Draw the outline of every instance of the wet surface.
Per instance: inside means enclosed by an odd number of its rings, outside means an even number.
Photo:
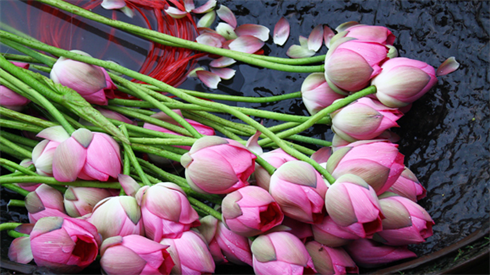
[[[426,95],[414,103],[412,108],[399,122],[400,128],[395,130],[401,137],[400,150],[405,156],[405,163],[418,177],[427,190],[427,197],[419,202],[430,214],[436,223],[433,228],[434,234],[426,243],[409,247],[420,256],[435,252],[463,238],[481,227],[489,218],[489,173],[490,145],[488,136],[490,126],[489,93],[490,89],[489,54],[490,7],[488,1],[286,1],[230,1],[219,1],[235,12],[238,24],[253,23],[264,25],[272,31],[276,22],[284,15],[291,25],[291,36],[283,47],[276,46],[270,38],[266,45],[266,51],[270,55],[283,57],[291,44],[299,44],[298,35],[307,36],[316,25],[325,24],[333,29],[338,25],[347,21],[357,21],[364,24],[383,25],[391,29],[397,38],[395,44],[400,56],[423,61],[437,68],[447,57],[454,56],[461,65],[459,70],[449,75],[440,77],[437,85]],[[269,96],[299,91],[306,74],[289,73],[257,68],[249,65],[237,64],[232,67],[238,71],[235,79],[221,83],[237,92],[227,93],[249,96]],[[253,104],[239,103],[235,105],[263,109],[292,114],[308,115],[300,98],[276,103]],[[1,222],[23,220],[26,216],[15,211],[5,212],[5,205],[10,194],[2,190]],[[332,133],[326,126],[315,126],[303,134],[331,140]],[[126,36],[127,41],[138,45],[131,60],[141,60],[144,56],[145,42]],[[139,62],[132,61],[114,51],[110,51],[113,56],[107,57],[136,70]],[[183,87],[199,90],[210,91],[197,81],[190,78]],[[277,121],[265,120],[265,126],[276,125]],[[5,251],[5,238],[2,238],[2,256]],[[318,53],[323,54],[327,51],[324,45]],[[4,11],[5,1],[0,3]],[[2,21],[6,18],[2,11]]]

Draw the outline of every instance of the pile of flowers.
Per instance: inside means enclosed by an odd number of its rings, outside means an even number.
[[[301,44],[288,49],[289,58],[268,57],[260,50],[269,37],[269,30],[263,26],[248,24],[237,26],[233,12],[212,0],[197,9],[192,1],[168,1],[165,12],[176,19],[203,14],[198,24],[199,36],[192,42],[106,18],[59,0],[40,0],[45,4],[124,30],[169,47],[178,47],[209,53],[214,59],[209,70],[202,68],[189,72],[214,89],[221,80],[233,77],[235,70],[226,67],[238,61],[271,69],[309,73],[298,94],[311,116],[298,116],[244,108],[218,103],[214,99],[272,103],[280,98],[235,98],[178,89],[154,78],[96,58],[78,50],[68,51],[1,30],[0,41],[26,55],[5,54],[0,57],[0,107],[3,129],[0,136],[0,150],[20,162],[2,158],[0,164],[13,173],[0,176],[1,185],[26,196],[24,201],[11,200],[11,205],[23,205],[28,211],[29,223],[3,223],[0,227],[14,237],[8,255],[10,260],[25,264],[32,262],[55,273],[78,273],[97,260],[106,274],[191,274],[214,273],[218,264],[252,265],[255,274],[336,274],[359,273],[359,267],[373,267],[416,256],[406,245],[422,243],[432,235],[433,219],[416,201],[425,197],[427,191],[407,167],[396,143],[399,137],[390,130],[412,105],[437,83],[437,78],[456,70],[459,64],[451,57],[436,70],[422,61],[397,56],[394,34],[386,27],[365,25],[349,22],[333,30],[323,25],[314,28],[308,38],[300,37]],[[335,135],[331,142],[300,135],[305,130],[317,123],[329,124]],[[282,17],[274,28],[273,42],[282,46],[289,36],[289,23]],[[132,7],[105,0],[103,6],[122,10],[129,15]],[[286,122],[269,128],[256,120],[274,119]],[[243,123],[224,120],[218,113],[231,114]],[[325,56],[313,56],[324,43],[329,49]],[[136,100],[115,98],[114,91],[127,94]],[[214,31],[211,27],[217,15],[222,20]]]

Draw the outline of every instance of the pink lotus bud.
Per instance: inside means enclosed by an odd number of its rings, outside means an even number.
[[[53,157],[55,150],[60,143],[55,141],[43,140],[36,145],[33,150],[32,155],[32,159],[33,163],[36,168],[36,173],[40,175],[47,176],[52,176],[53,171],[52,170],[52,165]]]
[[[341,33],[342,33],[344,37],[350,37],[355,38],[362,41],[373,42],[379,43],[385,45],[393,45],[396,37],[392,33],[390,30],[383,26],[375,26],[371,25],[357,24],[349,26],[346,25],[347,28],[342,28],[342,25],[347,24],[345,23],[341,25],[336,29]]]
[[[325,66],[325,77],[330,87],[336,92],[345,95],[349,92],[355,92],[367,87],[372,78],[379,74],[381,71],[380,65],[388,59],[388,48],[380,43],[372,42],[367,42],[359,40],[348,40],[354,38],[344,38],[338,40],[326,55]]]
[[[362,178],[351,174],[347,174],[338,178],[332,185],[327,192],[325,199],[326,210],[334,222],[343,227],[347,227],[348,231],[362,238],[371,238],[373,234],[382,230],[382,223],[381,221],[384,217],[375,192]]]
[[[403,259],[417,257],[415,253],[407,249],[406,246],[400,246],[396,247],[384,245],[368,239],[359,239],[344,247],[356,264],[362,267],[371,268]]]
[[[283,221],[284,215],[279,206],[268,192],[260,187],[252,186],[245,186],[227,195],[222,202],[222,206],[223,220],[229,229],[238,234],[243,236],[250,237],[263,233],[278,225]]]
[[[312,226],[311,224],[300,222],[294,219],[287,217],[285,217],[281,225],[286,227],[290,229],[285,231],[289,232],[297,237],[304,243],[312,237],[313,237]]]
[[[181,237],[172,239],[168,238],[162,239],[160,243],[169,246],[167,250],[170,254],[175,264],[171,271],[172,274],[193,274],[214,273],[215,269],[215,264],[206,243],[200,234],[191,230],[183,233]]]
[[[30,235],[30,243],[33,257],[37,266],[44,266],[56,273],[76,273],[81,271],[93,262],[96,258],[101,240],[96,228],[88,222],[83,220],[67,217],[44,217],[37,221]]]
[[[190,119],[185,119],[188,123],[194,127],[197,131],[203,135],[208,136],[212,136],[215,134],[214,129],[210,127]],[[178,136],[182,136],[182,134],[177,133],[173,131],[167,129],[163,127],[157,126],[153,124],[145,122],[143,128],[152,130],[164,133],[172,134]],[[183,127],[176,121],[163,112],[159,112],[150,116],[156,118],[165,122],[170,123],[176,126]],[[150,159],[154,162],[160,164],[164,164],[168,163],[168,160],[162,157],[151,154],[149,154]],[[180,116],[183,117],[180,109],[172,110]],[[191,146],[174,146],[176,147],[185,149],[190,150]]]
[[[331,105],[335,100],[340,99],[346,97],[338,93],[331,89],[328,84],[323,73],[313,73],[308,76],[303,82],[301,87],[301,91],[303,102],[309,113],[313,115],[325,108]]]
[[[433,235],[432,228],[434,222],[426,210],[413,201],[395,194],[387,192],[380,196],[379,200],[385,217],[383,221],[383,231],[377,233],[376,240],[384,244],[393,246],[415,244],[425,242],[425,239]]]
[[[253,258],[253,266],[255,274],[261,275],[262,274],[304,274],[311,271],[316,272],[311,258],[303,243],[295,236],[287,232],[275,232],[264,235],[261,235],[254,240],[251,247]]]
[[[65,58],[66,57],[60,57],[53,66],[49,77],[56,83],[59,83],[74,90],[90,103],[101,105],[107,105],[107,98],[114,98],[114,91],[116,87],[112,81],[104,68]],[[77,50],[72,50],[71,52],[91,57],[90,55],[84,52]]]
[[[370,140],[368,141],[359,141],[352,143],[347,146],[337,149],[328,160],[326,170],[331,173],[333,177],[337,178],[345,174],[353,174],[359,176],[373,188],[378,196],[390,188],[398,178],[404,169],[404,156],[397,150],[398,145],[380,140]]]
[[[278,168],[283,164],[289,161],[296,160],[297,159],[288,154],[287,154],[283,149],[279,148],[260,155],[263,159],[273,166],[273,167]],[[257,185],[268,191],[269,189],[271,175],[264,168],[258,164],[255,164],[255,170],[254,175]]]
[[[385,62],[382,66],[382,72],[372,80],[371,85],[376,86],[377,91],[376,96],[380,102],[389,107],[401,107],[406,106],[423,96],[429,89],[437,83],[437,80],[434,68],[426,63],[421,61],[399,57],[397,58],[393,58]]]
[[[205,136],[196,141],[188,153],[184,154],[181,159],[181,164],[186,168],[185,173],[186,178],[191,188],[198,192],[216,194],[226,194],[234,191],[249,184],[247,180],[254,171],[256,156],[249,151],[246,147],[236,141],[215,136]]]
[[[359,270],[355,263],[343,248],[332,248],[321,244],[315,241],[311,241],[306,244],[306,248],[309,254],[312,258],[315,268],[319,274],[342,274],[353,273],[358,274]]]
[[[26,237],[21,237],[15,238],[12,242],[9,247],[8,256],[10,260],[18,263],[27,264],[33,260],[32,249],[31,251],[30,241],[30,237],[28,236],[24,236]]]
[[[227,263],[229,262],[240,265],[247,264],[252,266],[252,256],[250,248],[250,242],[248,238],[237,234],[227,228],[224,223],[209,215],[201,219],[201,225],[197,228],[208,244],[211,253],[216,264]]]
[[[367,140],[372,139],[378,136],[388,129],[394,127],[400,127],[396,122],[403,114],[395,108],[389,108],[380,103],[369,98],[364,97],[331,114],[332,120],[332,130],[343,139],[350,142],[353,142],[357,140]]]
[[[69,217],[65,212],[63,204],[63,198],[62,193],[46,184],[42,184],[34,191],[29,193],[25,198],[26,208],[28,211],[28,215],[30,223],[36,223],[40,218],[45,217],[53,216],[64,217]]]
[[[321,222],[325,214],[324,201],[326,189],[328,189],[320,174],[308,163],[301,161],[289,161],[278,168],[271,177],[270,188],[269,192],[279,205],[286,216],[296,219],[299,221],[309,223],[316,223]]]
[[[163,238],[177,238],[181,236],[183,232],[187,231],[192,227],[200,226],[199,217],[197,213],[190,204],[184,192],[180,187],[173,183],[167,182],[162,182],[150,187],[146,186],[139,189],[135,196],[141,208],[141,212],[146,236],[155,241],[159,241]]]
[[[141,212],[136,200],[134,197],[126,196],[116,196],[104,199],[95,205],[92,214],[87,220],[96,226],[98,231],[104,239],[114,236],[124,236],[134,234],[144,235],[144,229],[141,217]]]
[[[92,132],[84,128],[80,128],[73,133],[71,137],[60,143],[56,149],[53,158],[53,175],[58,181],[69,182],[77,179],[106,181],[111,177],[116,178],[121,171],[121,160],[119,146],[112,137],[104,133]]]
[[[64,205],[67,213],[72,217],[80,217],[90,213],[92,213],[93,207],[100,201],[105,198],[112,196],[112,194],[106,189],[99,188],[77,187],[69,186],[65,192],[64,197]]]
[[[421,184],[418,180],[416,176],[406,166],[402,173],[395,183],[390,187],[389,191],[399,195],[407,198],[415,202],[421,199],[426,197],[427,192],[425,188]]]
[[[167,249],[169,245],[163,245],[139,235],[128,235],[126,236],[115,236],[105,239],[101,246],[101,255],[100,264],[105,273],[110,275],[114,274],[137,274],[148,275],[159,274],[166,275],[170,273],[174,263]]]
[[[339,247],[347,244],[355,240],[360,238],[356,232],[348,229],[347,227],[343,227],[334,222],[330,216],[326,216],[321,223],[315,224],[311,226],[313,234],[314,240],[320,243],[330,247]]]
[[[30,100],[20,95],[6,87],[2,85],[0,85],[0,106],[2,106],[9,109],[17,111],[21,111],[25,105],[27,105],[30,101]],[[30,68],[28,63],[12,62],[11,62],[13,64],[17,66],[26,69]]]

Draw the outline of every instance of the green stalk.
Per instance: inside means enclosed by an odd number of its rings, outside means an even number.
[[[255,55],[213,47],[195,42],[182,39],[151,30],[115,20],[109,19],[63,1],[57,0],[38,0],[38,1],[94,21],[120,29],[146,38],[153,41],[166,45],[170,43],[176,46],[189,49],[206,52],[214,54],[229,57],[252,65],[283,71],[305,73],[320,72],[324,71],[324,65],[314,66],[303,66],[285,65],[256,58]]]
[[[154,138],[129,138],[129,139],[132,143],[136,143],[146,145],[171,145],[188,146],[192,146],[196,140],[197,139],[184,139],[176,138],[172,139]]]
[[[1,223],[0,226],[0,231],[7,230],[13,230],[17,227],[23,224],[21,223],[7,222],[9,223]]]
[[[41,127],[46,128],[54,126],[59,125],[59,124],[48,121],[31,116],[5,108],[0,106],[0,116],[10,117],[11,118],[15,120],[18,120],[30,123]]]
[[[9,207],[25,207],[25,201],[21,200],[11,199],[7,205]]]
[[[134,143],[131,145],[133,150],[140,152],[147,153],[155,155],[169,159],[175,161],[180,162],[181,155],[165,150],[160,149],[155,147],[145,145],[135,144]]]
[[[222,214],[198,200],[192,197],[188,197],[188,199],[192,206],[196,207],[201,211],[210,215],[211,215],[220,221],[222,221]]]
[[[8,184],[3,184],[2,186],[15,192],[21,195],[26,196],[30,192],[20,187],[19,186],[12,183],[6,183]]]
[[[15,141],[17,144],[21,144],[26,145],[31,147],[35,147],[39,142],[36,140],[34,140],[17,135],[11,133],[6,131],[0,131],[0,136],[2,136],[10,140],[11,141]]]
[[[16,231],[12,230],[9,230],[8,233],[9,236],[13,238],[25,237],[29,237],[29,235],[27,234],[20,233]]]
[[[26,168],[16,163],[6,159],[2,158],[0,158],[0,165],[3,166],[7,166],[19,171],[20,172],[26,175],[28,175],[39,176],[35,172],[30,169],[31,167]],[[34,167],[33,165],[30,166]]]
[[[25,158],[32,158],[31,152],[25,149],[14,143],[2,136],[0,136],[0,143],[8,147],[17,152]]]
[[[142,181],[144,185],[150,185],[150,183],[146,177],[141,167],[136,159],[136,157],[130,145],[122,142],[125,154],[129,157],[131,163],[136,170]],[[122,124],[120,127],[122,133],[129,139],[126,127]]]
[[[38,176],[14,176],[10,177],[0,178],[0,184],[4,185],[8,183],[29,183],[33,182],[40,183],[44,183],[50,185],[61,186],[65,186],[65,185],[69,186],[80,187],[90,187],[105,188],[118,189],[122,188],[118,182],[109,182],[87,181],[60,182],[52,177]]]
[[[44,128],[34,125],[28,123],[24,123],[10,120],[0,119],[0,128],[7,128],[19,130],[27,131],[35,133],[38,133],[44,129]]]

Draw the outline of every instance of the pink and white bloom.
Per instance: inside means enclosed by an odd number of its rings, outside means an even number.
[[[328,160],[326,170],[331,173],[333,177],[337,178],[345,174],[353,174],[359,176],[375,190],[378,195],[388,190],[398,178],[403,171],[404,167],[404,156],[397,150],[398,145],[381,140],[371,140],[367,141],[358,141],[337,149]]]
[[[435,69],[431,66],[424,62],[407,58],[399,57],[397,58],[393,58],[387,61],[381,66],[382,72],[371,81],[371,85],[376,86],[377,91],[376,96],[380,102],[389,107],[403,107],[408,105],[421,97],[433,86],[437,83]]]
[[[331,105],[335,100],[340,99],[346,97],[343,95],[341,95],[332,90],[328,84],[323,73],[313,73],[306,77],[302,84],[301,89],[301,93],[304,104],[310,114],[313,115],[325,108]]]
[[[139,235],[129,235],[125,236],[115,236],[105,239],[101,246],[101,254],[100,265],[106,274],[135,274],[150,275],[157,274],[166,275],[170,274],[171,269],[175,265],[167,249],[169,245],[163,245]]]
[[[342,38],[336,40],[326,55],[325,64],[325,77],[330,87],[339,94],[346,95],[350,92],[356,92],[368,86],[372,78],[379,74],[382,70],[380,66],[388,59],[388,54],[389,50],[385,45],[374,42],[369,42],[358,40],[351,40],[354,38]]]
[[[198,192],[216,194],[226,194],[236,190],[249,184],[247,180],[254,171],[256,156],[252,153],[244,146],[236,141],[215,136],[206,136],[197,140],[191,148],[189,152],[183,155],[181,159],[181,164],[186,168],[185,172],[186,178],[191,188]]]
[[[91,224],[85,221],[68,217],[64,218],[60,217],[45,217],[38,220],[32,230],[29,237],[24,237],[18,241],[13,242],[9,251],[9,259],[23,263],[27,263],[33,259],[38,267],[45,267],[56,273],[76,273],[81,271],[93,262],[96,258],[101,240],[95,227]],[[31,253],[29,256],[28,249],[27,240],[30,240],[30,247]],[[26,244],[22,248],[18,245],[22,243]],[[19,249],[25,249],[23,255]]]
[[[105,198],[112,196],[112,194],[109,190],[101,188],[77,187],[69,186],[65,192],[64,197],[64,205],[67,213],[72,217],[81,217],[87,214],[92,213],[93,207],[100,201]]]
[[[240,265],[247,264],[252,266],[252,256],[250,248],[250,243],[251,243],[247,237],[239,235],[227,228],[223,222],[219,221],[209,214],[201,219],[201,225],[197,228],[208,244],[211,253],[216,264],[227,263],[229,262]]]
[[[84,128],[80,128],[73,133],[71,137],[65,140],[58,145],[54,153],[53,160],[53,175],[58,181],[67,182],[73,181],[77,179],[106,181],[111,177],[116,178],[121,171],[121,160],[119,146],[115,140],[107,134],[96,132],[92,132]]]
[[[141,208],[142,219],[145,230],[145,235],[149,238],[159,242],[163,238],[177,238],[181,236],[183,232],[187,231],[192,227],[200,226],[199,217],[197,213],[190,204],[185,193],[180,187],[173,183],[167,182],[163,182],[150,186],[145,186],[139,189],[135,196]]]
[[[60,57],[53,66],[50,75],[51,79],[56,83],[59,83],[74,90],[90,103],[101,105],[107,105],[107,98],[114,99],[114,91],[116,87],[112,81],[104,68],[69,59],[64,57]],[[77,50],[72,50],[71,52],[91,57],[90,55],[84,52]]]
[[[30,102],[30,100],[20,95],[8,88],[2,85],[0,85],[0,106],[16,111],[20,111],[26,105]],[[26,69],[30,68],[28,63],[12,62],[11,62],[13,64],[17,66]]]
[[[380,196],[380,204],[386,219],[383,220],[383,231],[377,233],[378,236],[375,239],[387,245],[397,246],[402,245],[415,244],[425,242],[425,239],[433,235],[432,227],[434,222],[426,210],[415,202],[404,197],[388,192]]]
[[[238,234],[243,236],[250,237],[263,233],[278,225],[283,221],[284,215],[279,206],[267,191],[257,186],[246,186],[226,195],[222,202],[222,208],[223,220],[229,229]]]
[[[40,218],[52,216],[63,217],[68,217],[65,211],[63,203],[63,196],[61,192],[46,184],[41,184],[40,186],[26,196],[25,199],[26,208],[28,212],[28,216],[30,223],[36,223]]]
[[[265,235],[261,235],[254,240],[252,244],[251,249],[253,256],[253,266],[255,274],[261,275],[270,274],[285,274],[290,275],[303,274],[307,271],[311,271],[316,272],[311,258],[302,241],[290,233],[286,232],[273,232]]]
[[[103,199],[103,200],[96,204],[91,215],[86,220],[95,225],[103,239],[119,235],[120,236],[133,235],[131,234],[144,235],[144,230],[143,223],[141,219],[141,212],[139,207],[135,198],[130,196],[116,196]]]
[[[338,178],[330,187],[325,196],[325,204],[327,212],[334,222],[345,228],[350,232],[362,238],[371,238],[377,232],[382,231],[382,220],[384,217],[382,210],[375,192],[362,178],[351,174],[347,174]]]
[[[315,241],[309,241],[305,246],[309,254],[312,258],[316,271],[320,274],[344,274],[353,273],[358,274],[359,270],[354,262],[344,249],[339,247],[335,248],[329,247]]]
[[[362,267],[371,268],[403,259],[412,258],[417,256],[413,251],[408,250],[406,246],[389,246],[367,239],[359,239],[347,245],[344,248],[354,261],[358,265]]]
[[[36,137],[44,138],[44,140],[40,142],[33,148],[32,155],[32,161],[36,169],[36,173],[45,176],[53,176],[53,171],[52,164],[55,151],[59,144],[69,138],[68,133],[64,130],[62,126],[54,126],[45,129],[38,133]]]
[[[172,274],[193,274],[214,273],[215,269],[215,263],[206,243],[203,238],[199,233],[190,230],[183,233],[180,238],[163,238],[160,243],[169,246],[167,250],[171,256],[175,264],[171,271]]]
[[[285,163],[277,169],[271,177],[269,191],[273,198],[279,205],[286,216],[296,219],[302,222],[311,223],[316,223],[321,222],[325,214],[324,201],[326,192],[328,188],[319,173],[308,163],[301,161],[290,161]]]
[[[412,171],[405,167],[401,175],[390,188],[389,191],[399,195],[407,198],[415,202],[421,199],[426,197],[427,191],[418,180]]]
[[[396,108],[389,108],[377,101],[366,97],[364,97],[334,112],[330,115],[332,119],[332,130],[343,139],[350,142],[353,142],[357,140],[367,140],[375,138],[384,132],[384,131],[393,127],[399,127],[399,125],[395,122],[404,115]]]

